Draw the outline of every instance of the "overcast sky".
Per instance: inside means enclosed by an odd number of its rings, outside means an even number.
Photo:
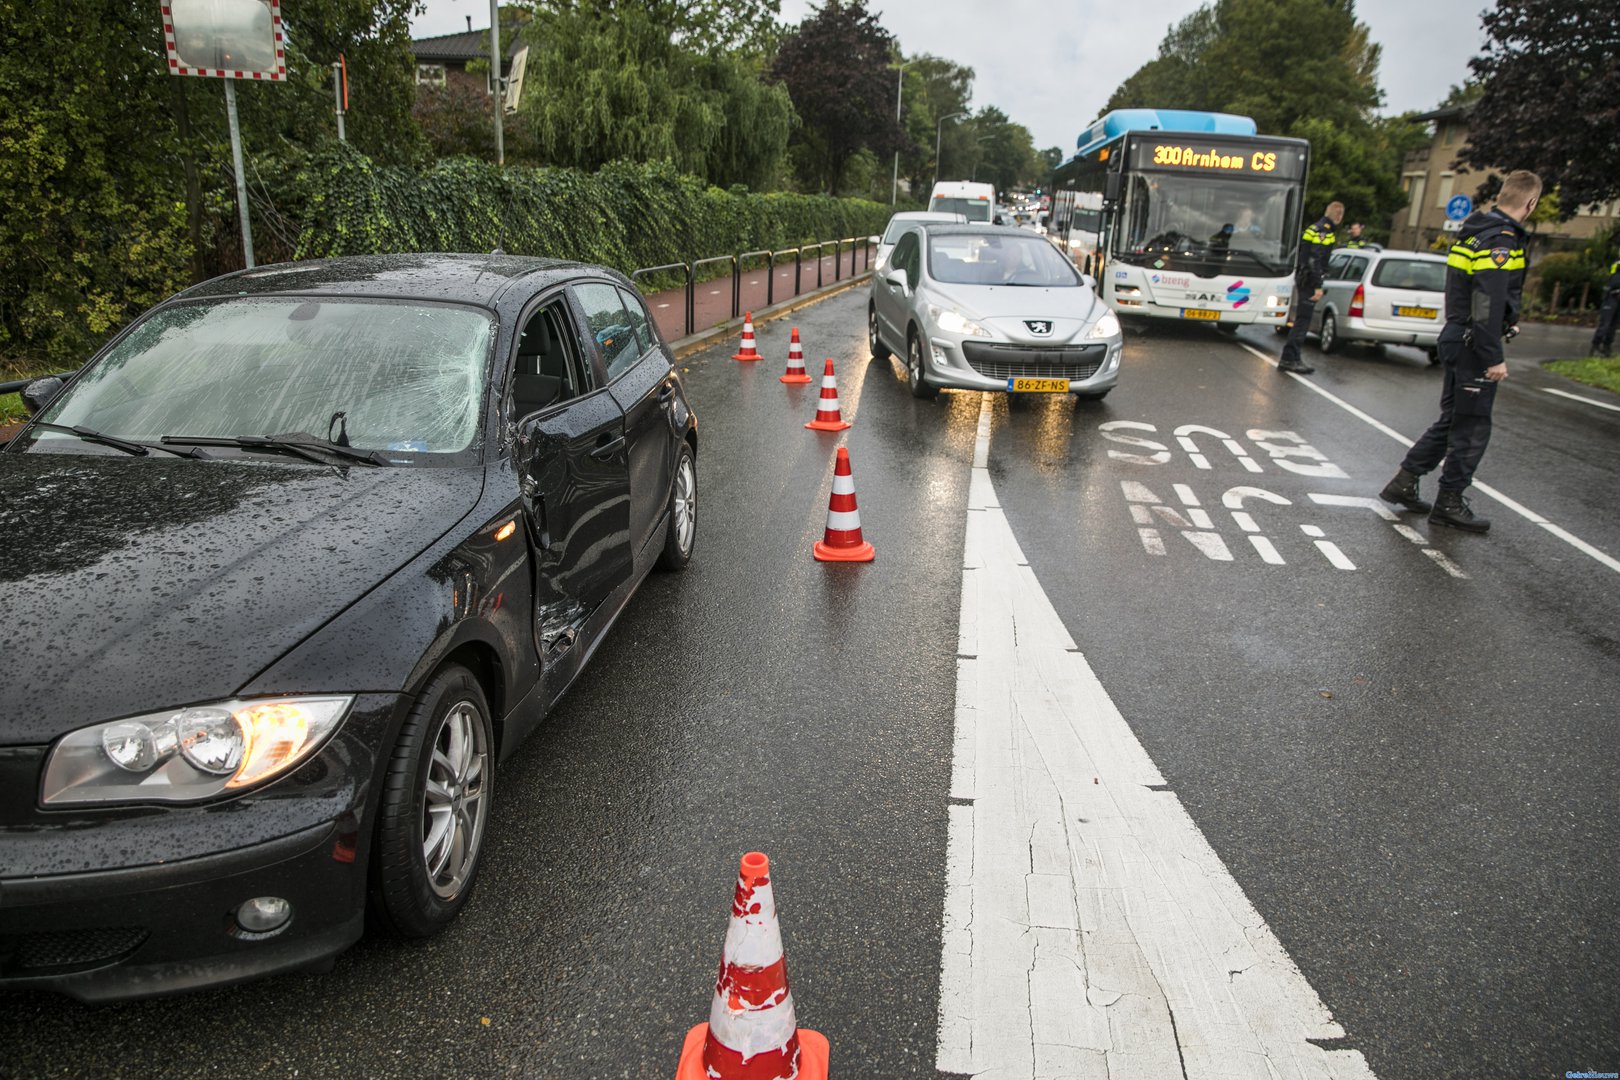
[[[994,105],[1031,130],[1037,150],[1056,145],[1071,155],[1080,130],[1094,118],[1115,87],[1154,55],[1168,27],[1200,7],[1200,0],[1154,0],[1145,4],[1105,0],[867,0],[906,54],[933,53],[975,69],[974,108]],[[1468,75],[1467,60],[1478,51],[1483,39],[1479,17],[1489,0],[1359,0],[1355,10],[1382,48],[1379,82],[1385,94],[1385,113],[1430,109]],[[416,36],[463,31],[469,14],[475,28],[488,28],[489,0],[426,0],[426,11],[411,21]],[[782,0],[782,20],[796,25],[811,10],[810,0]]]

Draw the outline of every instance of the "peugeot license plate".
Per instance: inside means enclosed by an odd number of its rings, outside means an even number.
[[[1435,319],[1438,315],[1438,310],[1433,308],[1395,305],[1394,314],[1398,317],[1408,317],[1428,319]]]
[[[1220,320],[1220,314],[1218,311],[1202,309],[1182,309],[1182,315],[1184,318],[1208,320]]]
[[[1007,379],[1008,390],[1012,392],[1057,393],[1066,393],[1069,389],[1069,383],[1066,379],[1044,378],[1015,378]]]

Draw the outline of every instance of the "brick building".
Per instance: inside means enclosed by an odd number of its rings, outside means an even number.
[[[417,68],[417,84],[443,85],[451,84],[481,87],[486,93],[491,92],[491,82],[486,74],[467,72],[467,65],[474,60],[488,61],[490,53],[489,29],[471,30],[469,17],[469,31],[414,40],[412,44]],[[501,73],[503,77],[510,73],[512,58],[522,46],[516,33],[509,33],[503,18],[503,63]]]

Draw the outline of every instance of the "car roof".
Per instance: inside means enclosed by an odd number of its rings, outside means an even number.
[[[1356,255],[1374,256],[1383,258],[1396,257],[1417,261],[1428,261],[1444,264],[1448,260],[1446,255],[1430,252],[1422,252],[1363,247],[1364,248],[1336,248],[1333,254],[1344,253]]]
[[[215,278],[185,290],[179,297],[188,299],[251,295],[346,295],[436,300],[491,306],[502,290],[516,280],[538,275],[538,287],[586,273],[620,275],[589,264],[528,256],[440,253],[416,253],[345,257],[268,265]]]
[[[923,224],[922,229],[930,236],[955,235],[971,235],[1006,236],[1033,235],[1021,230],[985,223],[951,224],[939,223],[941,224]]]
[[[918,221],[931,222],[963,222],[966,216],[956,212],[938,211],[910,211],[895,213],[890,220]]]

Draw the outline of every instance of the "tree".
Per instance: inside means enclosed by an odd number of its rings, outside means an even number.
[[[795,134],[796,153],[805,177],[823,190],[835,194],[840,190],[845,169],[853,156],[863,148],[883,157],[906,147],[905,137],[894,117],[894,77],[889,66],[895,47],[893,38],[867,9],[863,0],[827,0],[782,40],[770,74],[785,84],[803,125]]]
[[[1042,175],[1040,162],[1034,150],[1031,136],[1027,128],[1010,121],[1004,112],[993,106],[987,106],[975,117],[973,127],[980,155],[972,174],[978,180],[992,182],[1000,192],[1031,184]]]
[[[976,148],[971,128],[957,121],[938,128],[939,118],[969,112],[975,74],[973,69],[936,56],[924,54],[911,58],[906,69],[906,134],[911,146],[902,156],[902,168],[913,192],[926,198],[938,169],[935,157],[936,136],[940,141],[940,159],[953,165],[953,173],[960,171],[959,164],[967,161],[969,171]]]
[[[1577,0],[1498,0],[1497,7],[1482,18],[1488,37],[1484,52],[1469,63],[1482,88],[1461,160],[1478,170],[1528,168],[1539,173],[1548,187],[1560,190],[1562,216],[1571,217],[1579,207],[1620,198],[1620,168],[1615,167],[1620,135],[1620,25],[1612,6]]]
[[[1307,201],[1312,208],[1336,198],[1346,202],[1350,218],[1383,222],[1406,202],[1397,184],[1400,162],[1417,137],[1417,126],[1406,118],[1382,122],[1372,114],[1383,98],[1377,84],[1380,50],[1364,25],[1356,21],[1353,0],[1212,0],[1167,32],[1158,56],[1127,79],[1110,98],[1106,108],[1181,108],[1235,113],[1252,117],[1262,133],[1308,138],[1313,144]]]

